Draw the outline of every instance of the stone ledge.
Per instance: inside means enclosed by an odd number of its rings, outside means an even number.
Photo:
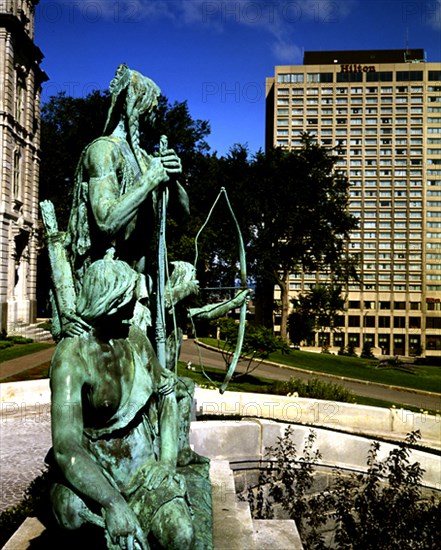
[[[45,528],[37,518],[28,516],[18,529],[3,547],[2,550],[26,550],[31,547],[32,541],[39,538],[45,530]]]
[[[256,542],[258,550],[288,550],[303,550],[303,546],[294,520],[254,520],[253,524],[255,531]]]

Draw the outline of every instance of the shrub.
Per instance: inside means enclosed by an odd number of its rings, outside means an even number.
[[[253,518],[272,518],[277,504],[296,522],[305,550],[324,550],[332,547],[338,550],[418,550],[434,550],[439,548],[439,535],[438,531],[441,503],[434,495],[423,496],[421,485],[424,470],[418,462],[410,463],[411,448],[420,440],[420,432],[413,432],[383,460],[378,459],[379,442],[373,442],[367,458],[367,473],[344,475],[336,474],[336,480],[330,488],[315,495],[307,495],[311,488],[314,471],[314,462],[320,458],[319,450],[313,451],[314,433],[310,432],[302,456],[298,458],[292,439],[293,427],[288,427],[283,438],[279,438],[276,445],[267,449],[271,464],[260,473],[258,486],[247,491]],[[335,519],[335,539],[331,546],[326,545],[320,530],[330,516]]]
[[[270,393],[281,395],[288,395],[297,394],[301,397],[327,400],[332,401],[351,402],[355,402],[355,396],[351,391],[338,384],[321,381],[320,379],[314,378],[305,382],[297,378],[292,377],[287,381],[278,381],[272,384]]]
[[[14,344],[19,344],[17,345],[33,343],[35,341],[31,338],[29,338],[18,335],[11,335],[13,336],[8,336],[7,340],[11,342]]]
[[[13,346],[13,342],[6,340],[0,340],[0,350],[2,350]]]

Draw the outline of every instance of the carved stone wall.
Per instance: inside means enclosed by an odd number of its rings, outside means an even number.
[[[39,0],[0,0],[0,280],[0,330],[8,330],[16,323],[30,323],[36,319],[36,269],[38,222],[38,190],[40,151],[40,101],[41,83],[48,78],[39,66],[43,57],[42,53],[34,43],[34,10]]]

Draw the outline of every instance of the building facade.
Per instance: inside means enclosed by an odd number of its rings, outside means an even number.
[[[47,79],[39,64],[44,56],[34,43],[34,9],[39,0],[0,0],[0,153],[1,157],[0,190],[0,330],[7,331],[17,323],[32,323],[36,314],[36,267],[38,224],[38,191],[40,128],[40,95],[42,82]]]
[[[318,143],[331,148],[338,147],[338,169],[346,173],[350,181],[349,209],[359,219],[359,227],[351,234],[349,249],[358,259],[360,282],[351,284],[347,290],[347,309],[339,318],[337,329],[323,338],[332,350],[351,345],[360,350],[365,341],[369,341],[377,353],[400,355],[441,355],[441,63],[426,62],[424,49],[410,50],[305,52],[303,65],[276,66],[274,76],[266,80],[266,145],[294,149],[301,146],[300,135],[306,131],[317,137]],[[293,297],[321,280],[321,274],[293,273],[290,277],[290,291]]]

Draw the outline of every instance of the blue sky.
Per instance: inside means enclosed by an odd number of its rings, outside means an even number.
[[[61,91],[82,97],[94,89],[106,89],[119,63],[123,62],[153,79],[171,101],[187,101],[192,117],[211,121],[211,134],[208,140],[212,150],[224,156],[235,143],[247,144],[252,154],[264,146],[265,94],[265,77],[273,75],[275,64],[302,64],[304,50],[390,49],[411,48],[425,48],[429,62],[441,62],[441,0],[169,0],[41,0],[36,9],[36,42],[45,56],[42,66],[50,78],[43,88],[42,101]]]

